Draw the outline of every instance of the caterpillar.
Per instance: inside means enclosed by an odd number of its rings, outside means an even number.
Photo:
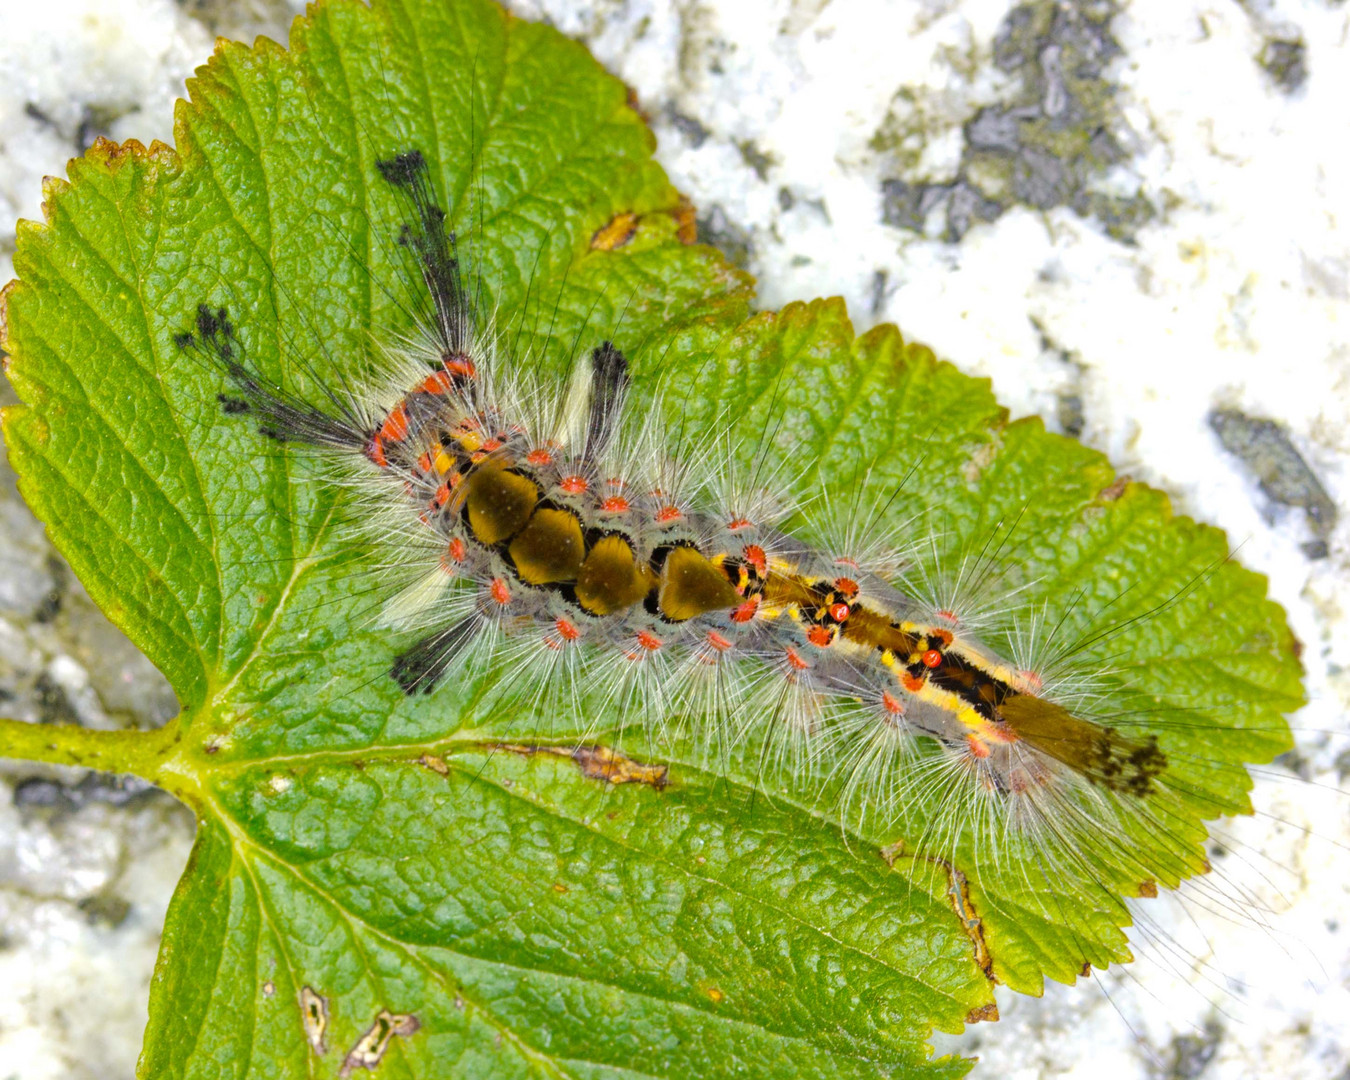
[[[378,172],[409,211],[397,237],[421,277],[430,318],[411,339],[387,351],[383,368],[368,388],[336,386],[321,405],[305,401],[251,367],[228,308],[203,303],[176,343],[206,360],[229,379],[219,401],[227,417],[248,417],[267,438],[324,452],[356,495],[355,518],[376,548],[398,537],[398,558],[384,573],[406,580],[383,605],[379,622],[419,637],[391,660],[387,673],[407,695],[428,695],[465,663],[525,672],[537,697],[576,702],[597,682],[608,699],[649,729],[690,717],[705,742],[763,730],[774,758],[813,757],[829,747],[846,802],[894,821],[918,788],[940,782],[966,792],[932,849],[948,856],[973,833],[1017,834],[1035,845],[1042,873],[1095,871],[1082,851],[1085,834],[1106,832],[1145,891],[1196,871],[1191,834],[1173,824],[1168,759],[1154,735],[1126,733],[1100,701],[1101,688],[1034,665],[1034,644],[1021,664],[987,646],[968,627],[968,613],[923,602],[893,577],[905,557],[865,535],[868,521],[845,523],[855,547],[807,543],[780,527],[793,504],[760,484],[725,474],[704,477],[624,408],[631,376],[623,350],[607,339],[593,346],[567,385],[530,385],[513,374],[498,331],[481,320],[423,153],[413,148],[377,162]],[[1130,856],[1123,841],[1132,815],[1171,839],[1152,860]],[[938,757],[915,752],[918,739],[937,747]]]

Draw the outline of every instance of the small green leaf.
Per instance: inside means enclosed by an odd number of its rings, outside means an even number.
[[[478,0],[334,0],[295,26],[291,47],[221,45],[176,113],[176,148],[98,145],[47,190],[46,225],[22,224],[6,311],[12,380],[24,403],[5,415],[6,440],[25,495],[99,604],[170,678],[184,706],[178,722],[141,743],[0,728],[11,753],[136,770],[178,794],[199,814],[199,840],[167,919],[140,1073],[148,1077],[339,1075],[375,1061],[384,1076],[755,1077],[961,1076],[969,1063],[927,1058],[926,1035],[992,1015],[991,978],[1028,991],[1126,955],[1123,899],[1200,870],[1203,819],[1248,809],[1246,761],[1266,761],[1289,744],[1280,713],[1301,701],[1291,637],[1258,577],[1229,562],[1221,533],[1172,516],[1163,495],[1116,484],[1103,458],[1028,421],[1010,425],[987,389],[885,326],[857,338],[838,300],[750,314],[753,283],[709,249],[680,243],[681,200],[651,156],[652,139],[618,84],[573,43]],[[972,829],[938,859],[917,844],[949,804],[932,790],[906,807],[905,824],[843,818],[828,772],[796,781],[761,765],[755,742],[713,769],[687,740],[652,743],[604,707],[545,717],[490,704],[491,670],[411,701],[385,676],[398,642],[370,625],[369,581],[336,527],[345,504],[312,463],[220,418],[218,377],[174,346],[202,301],[229,308],[253,363],[302,393],[369,362],[368,335],[409,331],[411,297],[395,236],[401,216],[374,162],[412,147],[433,163],[437,188],[470,239],[476,281],[508,331],[515,359],[562,373],[580,343],[615,335],[634,361],[636,398],[695,446],[731,418],[752,453],[825,499],[905,491],[885,527],[913,516],[942,530],[944,551],[998,547],[1027,610],[1087,639],[1081,662],[1112,667],[1127,725],[1156,731],[1186,790],[1166,804],[1170,840],[1140,819],[1120,846],[1050,865],[1024,850],[997,856]],[[613,755],[622,732],[628,784],[605,784],[587,755]],[[634,238],[610,251],[592,238],[620,213],[636,216]],[[1111,635],[1089,637],[1109,608]]]

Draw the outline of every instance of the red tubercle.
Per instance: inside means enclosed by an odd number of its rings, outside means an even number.
[[[851,609],[847,603],[838,602],[829,605],[828,611],[831,618],[838,623],[842,623],[846,621],[851,613]]]
[[[711,647],[718,652],[725,652],[729,650],[733,647],[730,641],[715,631],[709,631],[706,636],[706,640]]]
[[[552,464],[553,458],[547,449],[537,448],[530,451],[526,456],[526,463],[535,467],[543,467]]]
[[[559,487],[565,494],[572,495],[578,495],[583,494],[587,491],[589,484],[586,478],[579,475],[573,474],[561,479]]]
[[[435,504],[437,508],[443,507],[449,502],[451,495],[451,489],[449,483],[443,483],[439,485],[435,494]]]
[[[498,604],[503,606],[508,605],[511,601],[511,594],[506,582],[500,578],[494,578],[491,582],[489,590],[492,599]]]
[[[923,688],[926,681],[923,676],[916,676],[907,672],[900,677],[901,685],[908,691],[915,693],[919,693]]]
[[[747,562],[762,576],[767,573],[767,557],[762,547],[754,544],[743,547],[743,554]]]
[[[789,666],[796,671],[802,671],[807,670],[811,667],[810,663],[803,659],[794,648],[790,647],[786,649],[786,659]]]
[[[833,640],[833,636],[828,628],[818,625],[812,625],[807,632],[807,639],[809,643],[819,648],[825,648],[830,646]]]
[[[464,541],[457,537],[450,541],[441,557],[441,567],[448,573],[455,573],[457,565],[464,561],[466,553]]]
[[[730,616],[732,622],[742,624],[753,620],[756,616],[759,605],[759,597],[751,597],[735,609]]]
[[[1043,689],[1043,681],[1039,674],[1030,670],[1018,670],[1017,674],[1025,683],[1030,688],[1038,692]]]
[[[663,505],[656,512],[654,516],[655,522],[659,524],[668,524],[682,519],[684,515],[681,509],[672,505]]]
[[[953,636],[949,631],[935,627],[928,635],[944,647],[950,646],[953,640]]]
[[[961,621],[953,611],[946,609],[939,609],[936,614],[950,623],[955,626],[959,626]]]
[[[753,523],[747,518],[743,517],[737,517],[728,522],[727,526],[728,530],[734,532],[753,527]]]
[[[663,647],[663,641],[647,631],[643,630],[636,633],[636,640],[639,646],[648,651],[656,651]]]
[[[603,511],[611,513],[622,513],[626,512],[630,509],[630,505],[627,499],[621,496],[611,496],[602,501],[601,508]]]
[[[941,652],[936,649],[928,649],[922,653],[920,659],[922,664],[929,669],[934,669],[941,665],[943,658]]]
[[[972,757],[983,760],[989,757],[991,753],[990,747],[978,736],[972,733],[966,736],[966,740],[969,751]]]
[[[895,716],[900,716],[904,715],[906,710],[903,702],[895,697],[887,691],[883,691],[882,696],[882,706],[888,714]]]
[[[555,622],[555,628],[560,638],[567,642],[573,642],[577,640],[581,637],[581,632],[574,624],[564,617],[559,617]]]
[[[834,584],[834,590],[850,601],[858,595],[859,587],[856,581],[847,577],[840,577],[835,579]]]

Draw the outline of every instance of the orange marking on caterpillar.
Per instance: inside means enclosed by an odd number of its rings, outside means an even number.
[[[767,558],[763,548],[758,545],[746,545],[743,550],[744,557],[762,577],[767,571]]]
[[[503,441],[499,436],[495,436],[483,442],[482,449],[485,452],[494,452],[503,446]]]
[[[409,428],[409,419],[404,402],[400,402],[388,415],[378,434],[381,439],[393,443],[399,442],[406,438]]]
[[[445,506],[450,499],[451,495],[451,489],[449,483],[443,483],[439,485],[435,494],[435,505],[439,508]]]
[[[989,757],[991,753],[990,747],[976,734],[972,733],[966,736],[966,740],[969,752],[974,757],[978,759],[985,759]]]
[[[734,532],[753,527],[751,521],[744,517],[737,517],[729,522],[727,527],[730,531]]]
[[[684,516],[682,511],[677,507],[670,505],[659,507],[655,515],[655,521],[660,524],[665,524],[680,520]]]
[[[636,636],[636,640],[641,647],[649,651],[655,651],[660,649],[663,645],[663,641],[647,631],[643,630],[638,632]]]
[[[807,638],[810,643],[815,646],[821,648],[829,647],[833,640],[833,636],[830,630],[824,626],[814,625],[807,630]]]
[[[505,581],[500,578],[494,578],[491,583],[490,588],[490,594],[493,600],[498,604],[504,606],[510,603],[511,599],[511,595],[508,587]]]
[[[420,392],[433,395],[445,393],[453,384],[453,379],[450,372],[443,370],[430,375],[419,385]]]
[[[955,625],[960,625],[960,620],[954,612],[946,609],[939,609],[936,614]]]
[[[950,646],[954,636],[948,631],[941,629],[934,629],[930,631],[929,636],[945,647]]]
[[[573,474],[563,478],[560,482],[559,487],[565,493],[571,495],[578,495],[586,492],[589,485],[585,477]]]
[[[755,619],[759,604],[759,597],[752,597],[735,609],[730,618],[733,622],[742,624]]]
[[[457,354],[444,360],[444,368],[451,376],[463,379],[471,379],[476,377],[476,368],[472,360],[463,354]]]
[[[530,451],[526,457],[526,462],[530,465],[537,467],[547,466],[552,463],[553,459],[551,454],[545,449],[539,448]]]
[[[805,660],[798,654],[794,648],[789,647],[786,651],[786,655],[787,661],[790,667],[797,671],[807,670],[811,667],[810,663]]]
[[[430,452],[428,451],[420,455],[417,460],[417,465],[419,470],[424,473],[429,473],[432,468],[432,458]]]
[[[910,692],[917,693],[921,691],[925,684],[925,679],[921,676],[916,676],[907,672],[901,676],[901,683],[904,688]]]
[[[724,652],[732,648],[732,643],[724,637],[715,631],[709,631],[706,636],[706,640],[711,647],[719,652]]]
[[[1041,677],[1035,672],[1027,670],[1020,670],[1016,673],[1028,686],[1037,691],[1043,689],[1043,683]]]
[[[380,435],[377,433],[372,437],[365,450],[365,456],[380,468],[385,468],[388,464]]]
[[[611,496],[604,500],[601,507],[603,511],[613,513],[622,513],[626,512],[630,509],[630,505],[627,499],[621,496]]]
[[[850,609],[848,604],[840,602],[829,605],[829,616],[837,622],[841,623],[847,620],[850,613]]]
[[[882,696],[882,705],[886,712],[894,716],[900,716],[906,712],[903,702],[896,698],[887,691],[883,691]]]
[[[855,599],[859,591],[859,586],[853,579],[845,577],[835,578],[834,585],[835,590],[849,600]]]

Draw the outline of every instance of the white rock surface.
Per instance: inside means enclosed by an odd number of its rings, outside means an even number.
[[[1342,1077],[1350,1067],[1350,1020],[1345,797],[1337,791],[1350,686],[1350,525],[1324,534],[1328,557],[1310,560],[1303,548],[1315,539],[1302,511],[1274,506],[1206,422],[1216,406],[1278,421],[1337,506],[1345,506],[1350,413],[1350,154],[1350,8],[1341,0],[1130,0],[1108,25],[1121,50],[1103,72],[1116,89],[1110,128],[1124,155],[1082,190],[1136,199],[1152,216],[1112,237],[1098,216],[1016,206],[950,240],[941,205],[924,215],[922,232],[884,224],[886,182],[948,184],[961,177],[967,122],[1019,93],[1020,78],[993,65],[993,46],[1011,6],[1002,0],[588,2],[516,0],[520,15],[549,17],[631,85],[656,124],[662,164],[732,246],[743,245],[766,307],[817,295],[843,294],[860,328],[887,319],[967,370],[988,375],[1014,415],[1041,413],[1054,428],[1081,404],[1081,438],[1108,453],[1121,470],[1169,491],[1180,511],[1225,527],[1247,564],[1266,573],[1305,648],[1310,704],[1299,716],[1301,780],[1276,767],[1256,791],[1263,816],[1232,824],[1233,841],[1215,867],[1245,882],[1268,915],[1226,919],[1199,887],[1181,907],[1162,899],[1140,908],[1155,930],[1139,962],[1076,987],[1051,986],[1042,1000],[1001,995],[1002,1020],[940,1044],[981,1055],[979,1075],[1015,1078]],[[0,796],[3,831],[0,913],[10,944],[0,955],[0,1061],[24,1079],[132,1075],[158,921],[187,848],[180,821],[147,848],[122,809],[97,805],[79,811],[81,859],[67,859],[49,821],[19,818]],[[170,100],[209,50],[211,32],[170,0],[0,0],[0,218],[37,215],[40,175],[61,172],[81,127],[144,140],[170,136]],[[57,633],[25,624],[42,602],[46,561],[29,525],[14,521],[20,544],[0,557],[0,662],[29,682],[52,664],[79,690]],[[99,852],[117,849],[131,915],[119,930],[93,929],[70,900],[113,873]],[[213,7],[211,29],[263,29],[285,4]],[[16,883],[38,849],[53,853],[39,885]],[[1039,108],[1063,109],[1062,89],[1049,79]],[[74,1009],[81,1020],[79,1040],[60,1019]],[[92,686],[119,686],[117,677],[93,670]],[[0,238],[0,281],[8,277],[7,253]]]

